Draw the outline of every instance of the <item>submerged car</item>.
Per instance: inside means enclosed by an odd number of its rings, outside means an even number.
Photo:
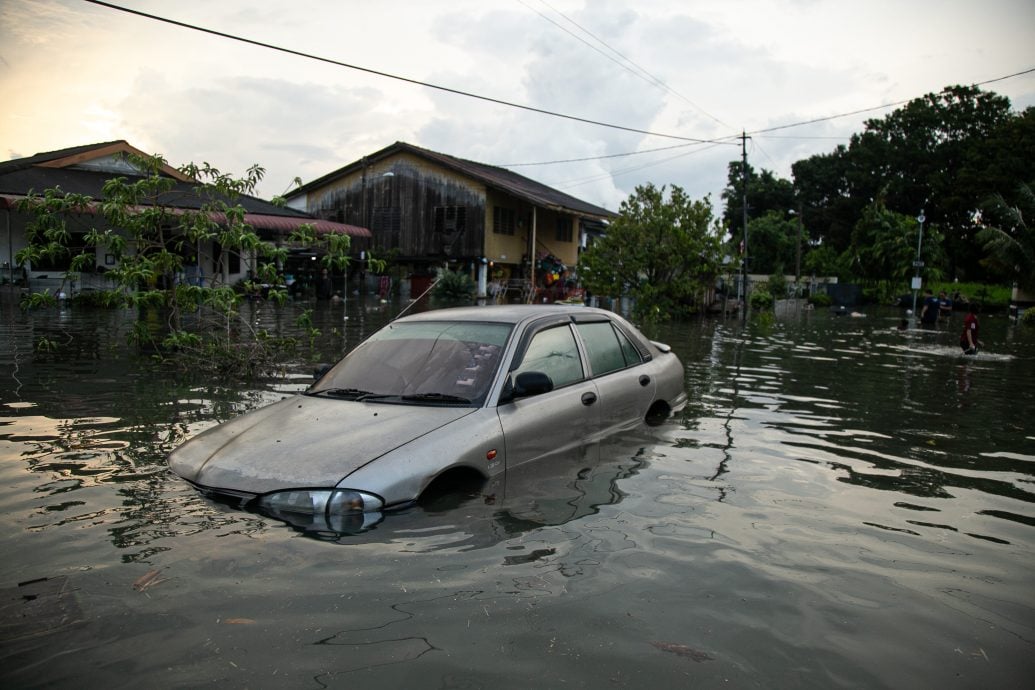
[[[566,452],[646,421],[661,420],[686,405],[683,365],[669,347],[649,340],[622,317],[604,310],[574,305],[514,305],[445,309],[399,318],[372,335],[322,375],[304,392],[202,432],[170,453],[170,468],[208,496],[288,520],[344,531],[377,523],[383,511],[409,506],[432,488],[456,478],[500,479],[507,471]]]

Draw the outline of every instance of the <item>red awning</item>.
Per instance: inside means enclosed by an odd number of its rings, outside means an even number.
[[[243,220],[257,230],[269,230],[281,233],[288,233],[293,231],[303,224],[311,224],[319,235],[332,233],[343,234],[359,238],[371,238],[372,234],[369,229],[358,226],[308,217],[298,217],[253,213],[246,213]],[[25,197],[20,195],[0,194],[0,208],[15,208],[18,202]],[[218,223],[225,223],[225,215],[217,212],[210,212],[210,218]],[[84,211],[95,214],[99,212],[99,204],[92,201]],[[170,211],[174,213],[183,213],[191,210],[171,207]]]
[[[317,235],[334,233],[366,238],[372,237],[372,233],[368,229],[358,226],[311,218],[296,218],[264,214],[246,213],[243,221],[256,229],[271,230],[287,234],[303,224],[309,224],[315,227]],[[221,213],[210,213],[211,217],[219,223],[225,219]]]

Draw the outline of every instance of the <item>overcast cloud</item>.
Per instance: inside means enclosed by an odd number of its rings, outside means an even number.
[[[370,2],[329,0],[294,3],[124,0],[133,9],[348,63],[537,108],[653,132],[710,140],[914,98],[950,85],[981,82],[1034,68],[1035,3],[1025,0],[871,0],[863,4],[835,0],[639,0],[478,0]],[[0,114],[0,154],[7,158],[121,138],[176,165],[204,161],[237,175],[256,162],[268,170],[259,194],[267,197],[283,193],[297,176],[306,182],[399,140],[453,155],[499,165],[609,156],[676,145],[681,141],[570,121],[488,103],[176,27],[81,1],[4,0],[0,5],[0,80],[5,106]],[[613,210],[641,183],[678,184],[698,198],[710,193],[717,208],[729,161],[740,158],[740,147],[728,142],[566,164],[515,167],[516,171]],[[747,143],[750,164],[789,178],[792,161],[830,150],[861,129],[865,117],[883,117],[889,109],[756,136]],[[1016,110],[1035,104],[1035,73],[984,86],[1010,98]]]

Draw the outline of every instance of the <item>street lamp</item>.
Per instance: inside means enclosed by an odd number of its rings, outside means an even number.
[[[923,225],[925,221],[925,216],[922,208],[919,215],[916,219],[919,224],[918,242],[916,259],[913,263],[915,270],[915,275],[912,282],[913,298],[913,314],[916,314],[917,302],[917,294],[921,286],[920,270],[924,264],[921,258],[921,251],[923,231]]]
[[[795,298],[799,297],[800,272],[801,258],[801,244],[803,228],[802,207],[800,201],[798,210],[792,209],[788,209],[788,214],[792,216],[796,216],[797,222],[796,257],[795,264]]]

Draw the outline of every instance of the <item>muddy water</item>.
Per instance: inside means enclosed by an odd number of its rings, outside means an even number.
[[[988,315],[982,321],[985,352],[965,359],[955,346],[960,317],[941,331],[895,330],[898,314],[876,310],[856,319],[819,312],[782,316],[772,325],[705,320],[667,326],[651,335],[672,343],[686,365],[690,406],[666,425],[583,449],[544,477],[513,477],[505,496],[493,504],[460,495],[398,515],[357,536],[303,534],[280,522],[207,502],[167,471],[164,457],[176,444],[216,422],[305,388],[313,363],[342,353],[391,317],[400,307],[357,300],[317,309],[315,352],[290,366],[286,377],[251,383],[179,380],[122,347],[129,315],[65,309],[25,316],[6,303],[0,322],[0,590],[0,676],[5,687],[335,687],[374,683],[386,687],[1028,687],[1035,667],[1035,331]],[[261,307],[249,317],[264,327],[291,333],[298,305],[279,311]]]

